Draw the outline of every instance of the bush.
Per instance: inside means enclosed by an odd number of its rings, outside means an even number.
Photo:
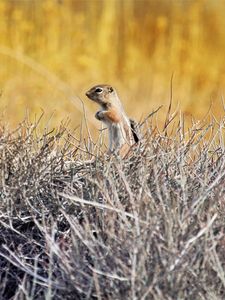
[[[39,133],[39,122],[33,124],[25,120],[14,132],[2,128],[0,139],[0,233],[0,299],[207,299],[224,299],[225,287],[224,257],[225,243],[224,233],[225,189],[224,125],[214,120],[210,122],[192,122],[192,126],[185,132],[183,119],[168,115],[163,129],[159,130],[152,115],[141,125],[143,137],[140,143],[134,146],[124,160],[116,156],[98,155],[92,160],[87,160],[89,149],[96,149],[96,145],[89,141],[90,147],[85,149],[81,145],[73,146],[74,140],[65,125],[54,131]],[[93,155],[100,151],[94,150]]]

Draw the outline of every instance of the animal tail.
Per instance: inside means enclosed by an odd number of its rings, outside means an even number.
[[[132,119],[129,119],[132,132],[135,143],[138,143],[140,141],[141,137],[140,131],[138,127],[138,123]]]

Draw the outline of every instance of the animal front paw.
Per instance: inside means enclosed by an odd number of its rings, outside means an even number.
[[[95,115],[95,118],[99,120],[99,121],[103,121],[104,119],[104,115],[102,111],[98,111]]]

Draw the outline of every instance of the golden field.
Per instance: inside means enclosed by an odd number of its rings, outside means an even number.
[[[212,102],[212,110],[219,119],[223,114],[222,101],[225,85],[225,21],[223,16],[225,9],[225,1],[209,1],[123,0],[92,1],[70,0],[0,0],[0,87],[1,91],[0,106],[2,116],[13,126],[20,122],[28,109],[32,116],[39,116],[43,109],[46,119],[51,118],[51,124],[55,126],[63,119],[70,118],[72,127],[79,125],[83,117],[83,103],[87,112],[87,120],[95,123],[93,116],[97,108],[87,100],[84,94],[89,87],[98,83],[109,83],[117,87],[126,109],[130,115],[138,120],[160,105],[168,106],[170,95],[170,82],[173,73],[173,97],[174,109],[178,104],[184,113],[190,113],[199,118],[205,116]],[[164,118],[162,110],[160,117]]]

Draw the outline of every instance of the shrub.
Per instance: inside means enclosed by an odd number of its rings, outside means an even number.
[[[168,114],[164,128],[160,130],[156,125],[152,115],[141,124],[143,137],[138,145],[133,146],[128,156],[123,160],[116,156],[98,155],[92,161],[85,159],[84,149],[81,145],[73,146],[74,141],[65,125],[54,131],[39,133],[39,121],[33,124],[25,120],[14,132],[2,128],[0,139],[0,233],[0,299],[85,299],[223,299],[225,290],[224,256],[225,242],[224,234],[225,190],[224,121],[198,122],[194,121],[186,132],[183,119]],[[89,141],[90,148],[85,150],[96,149],[96,145]]]

